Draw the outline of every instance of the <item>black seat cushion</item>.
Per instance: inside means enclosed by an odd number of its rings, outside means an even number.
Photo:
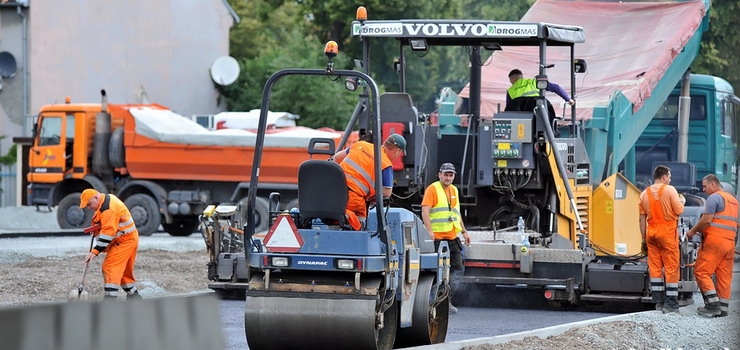
[[[298,179],[298,185],[299,207],[301,213],[301,217],[305,220],[314,219],[320,219],[325,222],[333,220],[337,221],[341,223],[345,221],[344,217],[348,199],[348,190],[344,171],[338,164],[332,161],[320,160],[309,160],[302,163],[299,168]]]

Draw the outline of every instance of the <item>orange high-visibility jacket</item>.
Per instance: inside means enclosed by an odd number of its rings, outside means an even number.
[[[738,202],[732,195],[724,191],[716,192],[724,198],[724,210],[715,214],[709,226],[703,230],[705,238],[710,236],[715,237],[720,237],[734,240],[735,238],[738,222]]]
[[[105,194],[104,199],[92,219],[93,225],[100,223],[101,227],[97,239],[97,243],[92,252],[96,255],[106,250],[109,245],[117,238],[132,232],[136,231],[135,224],[129,211],[121,200],[114,195],[109,194]]]
[[[350,149],[348,154],[340,164],[345,173],[349,189],[367,200],[371,198],[375,195],[375,184],[374,159],[374,145],[364,141],[358,141]],[[381,160],[381,170],[393,165],[382,147],[381,148],[382,157]]]

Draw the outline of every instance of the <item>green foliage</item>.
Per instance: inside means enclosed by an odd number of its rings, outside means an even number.
[[[260,108],[263,89],[268,78],[276,71],[286,68],[312,68],[324,69],[327,60],[323,54],[323,43],[309,30],[310,24],[300,12],[300,5],[293,2],[280,3],[279,1],[251,1],[246,3],[238,1],[238,6],[234,6],[244,21],[232,32],[232,54],[240,61],[241,71],[239,80],[235,84],[221,89],[229,110],[248,110]],[[344,129],[357,101],[357,96],[344,89],[343,81],[332,81],[327,78],[317,77],[288,77],[279,81],[273,89],[270,109],[276,111],[286,111],[300,115],[299,123],[304,126],[315,127],[327,126],[337,129]],[[348,60],[341,53],[335,60],[337,67],[346,66]]]
[[[721,77],[728,81],[733,87],[737,95],[740,90],[740,40],[740,25],[738,25],[738,13],[740,13],[740,3],[736,0],[714,0],[710,9],[710,26],[708,31],[704,33],[699,56],[692,65],[692,70],[697,73],[709,74]]]
[[[15,164],[17,161],[17,145],[13,144],[5,155],[0,155],[0,164],[9,166]]]

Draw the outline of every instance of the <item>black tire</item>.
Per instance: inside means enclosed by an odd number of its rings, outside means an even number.
[[[440,304],[435,307],[435,318],[431,317],[430,306],[436,297],[433,293],[433,286],[434,276],[427,275],[420,277],[417,285],[412,316],[412,326],[408,328],[398,328],[395,347],[405,347],[444,343],[447,332],[449,316],[449,297],[446,297]]]
[[[125,200],[125,205],[130,211],[139,234],[143,236],[149,236],[158,230],[161,222],[161,215],[155,199],[148,195],[139,193],[132,195]]]
[[[260,233],[268,230],[269,226],[269,203],[267,199],[260,197],[256,197],[255,214],[255,233]],[[239,204],[243,204],[245,209],[249,197],[246,197],[240,200]],[[246,225],[246,214],[243,221]]]
[[[196,229],[199,223],[197,216],[182,216],[174,219],[173,223],[168,224],[166,223],[162,223],[163,230],[173,236],[188,236],[192,234]]]
[[[91,221],[93,213],[91,210],[79,208],[81,192],[67,194],[59,203],[57,209],[57,220],[60,227],[64,229],[83,228],[91,225]]]
[[[108,154],[111,165],[114,168],[121,168],[125,167],[125,149],[123,144],[124,132],[123,127],[117,127],[111,135],[109,142]]]

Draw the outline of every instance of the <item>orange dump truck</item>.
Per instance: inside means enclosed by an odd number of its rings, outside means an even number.
[[[104,97],[103,104],[61,104],[44,106],[40,111],[34,131],[34,143],[30,151],[27,195],[29,205],[57,206],[57,219],[62,228],[84,227],[90,223],[91,212],[78,208],[80,193],[87,188],[115,194],[125,202],[132,214],[140,234],[147,235],[157,231],[160,224],[171,235],[190,235],[198,225],[197,217],[208,204],[239,201],[247,195],[256,134],[246,130],[233,129],[210,131],[165,107],[158,105],[121,105],[107,104]],[[301,127],[295,127],[276,131],[266,136],[263,160],[260,171],[261,178],[257,201],[258,230],[266,229],[269,192],[280,189],[285,209],[294,206],[297,200],[297,170],[300,163],[308,158],[307,148],[311,138],[331,138],[338,144],[341,134]]]

